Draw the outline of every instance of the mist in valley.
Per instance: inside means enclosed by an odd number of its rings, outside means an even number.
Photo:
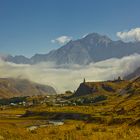
[[[0,77],[3,78],[15,78],[28,79],[35,82],[42,84],[50,85],[54,87],[58,93],[63,93],[67,90],[69,90],[74,91],[83,80],[85,77],[86,81],[99,81],[110,80],[118,77],[119,76],[123,77],[124,76],[132,72],[137,68],[139,67],[140,63],[140,55],[136,54],[132,54],[134,55],[127,56],[119,59],[118,58],[114,58],[94,63],[92,63],[88,65],[78,65],[74,64],[68,65],[57,65],[53,63],[49,62],[39,63],[34,65],[24,64],[16,64],[9,62],[7,62],[0,60]]]

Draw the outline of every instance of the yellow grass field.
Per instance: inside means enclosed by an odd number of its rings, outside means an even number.
[[[0,140],[132,140],[130,139],[136,140],[140,140],[140,95],[130,97],[127,96],[119,97],[112,96],[109,100],[93,105],[84,106],[71,106],[57,107],[44,105],[40,105],[26,108],[27,107],[14,107],[3,110],[0,111]],[[64,119],[64,124],[60,126],[56,125],[48,124],[48,120],[56,117]],[[33,126],[42,126],[47,125],[43,127],[38,127],[34,130],[28,130],[28,127]],[[27,114],[23,117],[19,116],[19,115]],[[75,117],[78,113],[79,117]],[[86,115],[90,115],[88,119]]]

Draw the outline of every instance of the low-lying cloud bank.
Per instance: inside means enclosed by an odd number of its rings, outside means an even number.
[[[119,76],[123,76],[132,72],[137,68],[140,66],[140,55],[136,54],[133,55],[127,56],[120,59],[114,58],[103,61],[102,61],[85,66],[73,65],[64,65],[58,66],[52,63],[41,63],[34,65],[16,64],[8,62],[3,62],[5,61],[0,60],[0,77],[3,78],[7,77],[18,78],[26,78],[35,82],[36,82],[53,86],[59,93],[64,91],[67,90],[75,90],[78,86],[83,80],[84,77],[87,81],[97,81],[104,80],[113,79]]]

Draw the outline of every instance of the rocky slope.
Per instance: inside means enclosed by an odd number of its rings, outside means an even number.
[[[138,68],[132,73],[124,77],[124,79],[130,80],[136,77],[140,76],[140,67]]]
[[[6,78],[0,78],[0,98],[8,98],[18,96],[24,96],[41,95],[51,95],[56,94],[56,92],[53,87],[47,85],[43,85],[31,82],[32,81],[18,79]]]
[[[138,76],[130,80],[122,80],[120,79],[112,81],[95,82],[85,82],[81,83],[77,90],[76,91],[73,95],[72,97],[84,96],[89,95],[110,95],[116,93],[119,95],[129,94],[134,95],[139,94],[140,92],[140,76]]]
[[[106,95],[111,94],[118,93],[130,83],[130,81],[118,80],[115,80],[113,81],[96,82],[89,82],[81,83],[80,85],[76,91],[73,96],[83,96],[87,95],[102,94],[108,94]]]
[[[127,94],[125,93],[130,94],[132,94],[130,95],[135,94],[139,94],[140,92],[140,76],[138,77],[132,79],[134,80],[130,80],[132,81],[123,89],[122,88],[121,94]]]

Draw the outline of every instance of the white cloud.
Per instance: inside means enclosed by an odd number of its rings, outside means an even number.
[[[72,37],[66,36],[61,36],[53,40],[50,41],[53,43],[57,43],[61,45],[63,45],[67,43],[71,40],[72,40]]]
[[[140,41],[140,28],[134,28],[136,29],[132,29],[128,31],[118,32],[116,33],[117,37],[118,37],[122,40],[127,42],[130,41]]]
[[[119,59],[115,58],[114,58],[103,61],[102,61],[85,66],[73,65],[66,65],[58,66],[54,64],[50,63],[42,63],[34,65],[18,64],[16,64],[8,62],[0,61],[0,77],[26,78],[35,82],[37,82],[43,84],[47,84],[53,86],[60,94],[60,92],[64,92],[66,90],[75,90],[83,80],[84,77],[88,81],[97,81],[104,80],[113,79],[120,75],[121,76],[123,76],[134,71],[134,70],[140,66],[140,55],[136,54]]]

